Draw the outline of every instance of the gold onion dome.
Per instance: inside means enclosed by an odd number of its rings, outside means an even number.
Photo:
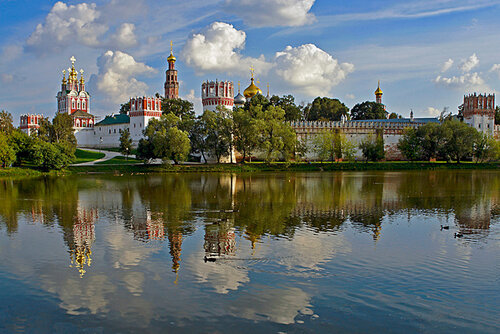
[[[171,50],[169,57],[167,59],[168,62],[172,61],[174,62],[176,61],[176,57],[173,54],[173,43],[171,40],[170,44]]]
[[[245,98],[249,99],[258,94],[262,94],[262,93],[261,89],[254,84],[254,78],[251,78],[251,84],[245,89],[243,95],[244,93]]]
[[[383,95],[383,93],[381,89],[380,88],[380,81],[379,81],[377,90],[375,91],[375,95]]]

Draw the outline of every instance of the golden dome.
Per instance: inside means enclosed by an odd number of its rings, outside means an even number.
[[[168,62],[173,61],[175,62],[176,61],[176,57],[171,53],[169,57],[167,59]]]
[[[243,95],[244,93],[245,98],[249,99],[258,94],[262,94],[262,92],[259,87],[258,87],[254,84],[254,80],[255,79],[251,78],[251,84],[245,89]]]
[[[172,61],[174,62],[176,61],[176,57],[173,54],[173,43],[174,42],[170,41],[171,51],[169,57],[167,59],[168,62]]]
[[[381,89],[380,88],[380,81],[379,81],[377,90],[375,91],[375,95],[383,95],[383,93]]]

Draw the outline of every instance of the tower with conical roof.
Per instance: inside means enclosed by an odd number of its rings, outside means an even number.
[[[380,79],[378,82],[378,87],[376,91],[375,92],[376,99],[376,103],[382,104],[382,97],[383,93],[381,89],[380,88]]]
[[[177,99],[179,96],[179,84],[177,75],[177,71],[175,68],[176,57],[173,54],[173,44],[171,40],[171,51],[169,56],[167,59],[169,67],[166,73],[166,81],[164,85],[165,93],[165,98],[170,99]]]

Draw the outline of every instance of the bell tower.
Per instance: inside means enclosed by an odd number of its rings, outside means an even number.
[[[164,85],[165,93],[165,98],[170,99],[177,99],[179,95],[179,84],[177,76],[177,71],[175,68],[176,57],[173,54],[173,45],[172,40],[170,44],[171,46],[171,51],[169,56],[167,59],[169,68],[166,72],[166,81]]]

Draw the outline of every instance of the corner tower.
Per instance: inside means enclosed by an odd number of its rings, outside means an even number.
[[[177,71],[175,68],[176,57],[173,54],[173,45],[171,41],[171,51],[169,56],[167,59],[169,68],[166,72],[166,81],[164,85],[165,93],[165,98],[170,99],[177,99],[179,95],[179,84],[177,75]]]
[[[465,123],[475,128],[476,130],[493,135],[495,126],[495,94],[485,95],[478,95],[476,93],[464,97],[463,114]]]

